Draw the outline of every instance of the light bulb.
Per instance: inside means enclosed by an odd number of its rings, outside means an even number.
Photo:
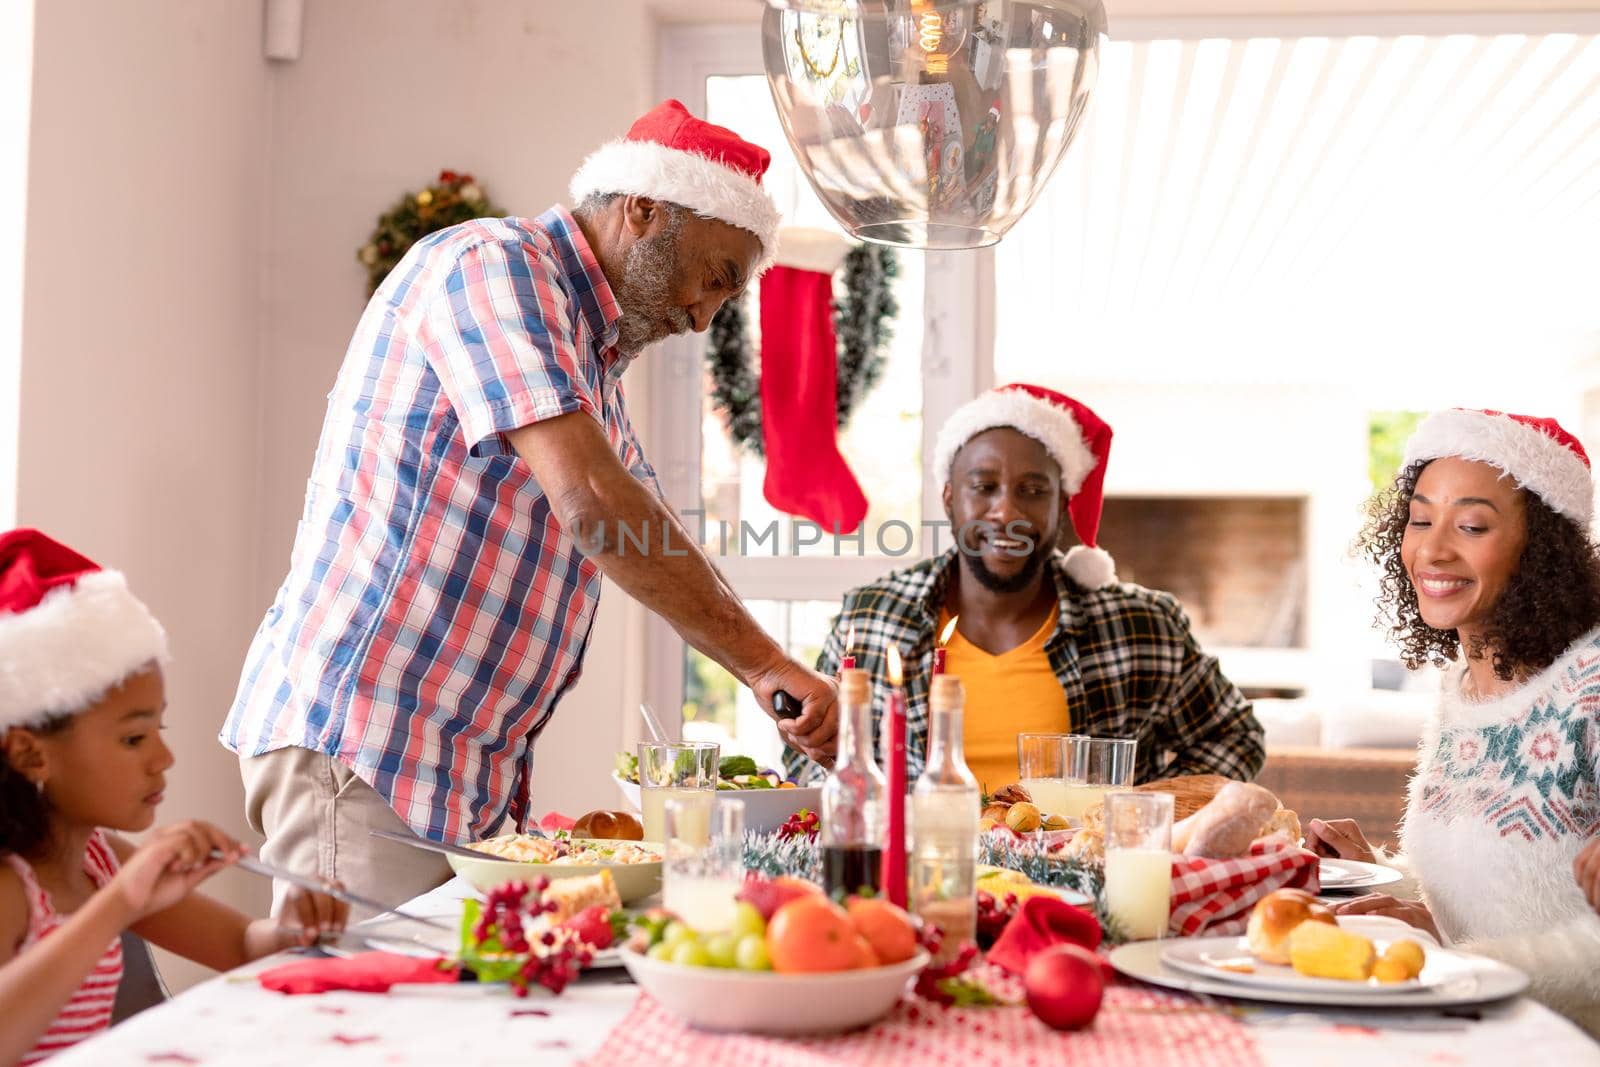
[[[931,74],[948,74],[950,58],[960,50],[966,35],[964,21],[956,11],[939,11],[930,0],[913,0],[914,33],[917,49],[921,53],[923,70]]]

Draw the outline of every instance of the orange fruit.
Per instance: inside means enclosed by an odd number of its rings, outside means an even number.
[[[791,973],[840,971],[853,969],[860,965],[861,957],[857,934],[846,911],[820,894],[810,894],[786,903],[775,912],[768,924],[766,938],[768,953],[774,971]]]
[[[868,939],[858,933],[856,937],[857,955],[857,969],[862,969],[878,967],[882,963]]]
[[[854,928],[869,944],[878,962],[882,964],[898,963],[913,957],[917,951],[917,935],[911,919],[904,910],[884,899],[855,897],[847,901],[848,914]]]

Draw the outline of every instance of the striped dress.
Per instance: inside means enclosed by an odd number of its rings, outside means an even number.
[[[24,1065],[36,1063],[106,1029],[110,1024],[114,1002],[123,971],[122,942],[117,938],[108,948],[31,1052],[19,1061]],[[19,950],[19,955],[63,924],[70,916],[56,913],[48,894],[40,885],[30,865],[19,856],[8,854],[3,857],[22,880],[29,902],[30,917],[28,930]],[[97,888],[102,888],[110,882],[118,867],[117,858],[98,829],[88,841],[83,867]]]

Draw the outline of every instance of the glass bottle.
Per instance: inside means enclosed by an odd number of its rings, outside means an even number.
[[[820,845],[825,892],[836,899],[866,890],[874,895],[880,891],[882,851],[885,837],[887,787],[883,773],[872,754],[871,700],[868,673],[861,669],[846,669],[840,673],[840,730],[837,763],[822,787]]]
[[[946,674],[933,677],[929,696],[929,745],[925,769],[914,785],[911,797],[912,836],[909,904],[914,912],[944,930],[942,957],[953,955],[963,941],[975,939],[977,842],[980,813],[980,793],[976,780],[964,761],[963,742],[964,691],[959,678]]]

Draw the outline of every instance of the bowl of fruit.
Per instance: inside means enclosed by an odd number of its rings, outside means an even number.
[[[744,824],[747,830],[762,833],[776,832],[796,812],[807,809],[814,811],[820,810],[821,786],[800,786],[784,778],[778,771],[760,769],[752,758],[745,756],[730,756],[721,758],[719,766],[718,795],[736,797],[745,803]],[[622,794],[635,810],[641,810],[637,756],[624,752],[617,755],[613,778]]]
[[[730,929],[702,932],[660,911],[644,915],[620,956],[633,979],[660,1003],[695,1027],[707,1030],[789,1035],[837,1032],[864,1026],[888,1014],[929,960],[910,917],[896,906],[879,898],[853,898],[842,906],[826,898],[815,884],[791,878],[751,879],[742,887]]]

